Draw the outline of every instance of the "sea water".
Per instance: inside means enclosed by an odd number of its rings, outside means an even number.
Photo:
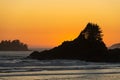
[[[0,80],[120,80],[120,63],[102,63],[88,62],[77,60],[42,60],[26,59],[26,57],[33,51],[0,51]]]

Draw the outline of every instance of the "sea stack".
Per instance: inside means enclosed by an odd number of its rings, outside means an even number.
[[[65,41],[60,45],[52,49],[43,51],[42,52],[38,52],[36,51],[32,53],[27,57],[29,58],[43,60],[59,59],[76,59],[88,61],[104,61],[104,58],[105,60],[108,52],[108,50],[105,44],[102,39],[102,32],[100,28],[97,24],[89,23],[88,23],[85,28],[86,29],[83,29],[81,33],[80,33],[78,37],[71,41]]]

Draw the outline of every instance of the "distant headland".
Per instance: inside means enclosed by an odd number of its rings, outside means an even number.
[[[0,51],[28,51],[29,50],[27,44],[25,44],[21,42],[19,41],[21,40],[12,40],[14,41],[6,40],[2,40],[0,43]]]
[[[54,48],[49,50],[45,50],[41,52],[35,51],[28,56],[28,58],[43,60],[62,59],[75,59],[87,61],[100,62],[120,62],[120,49],[112,49],[110,50],[108,49],[103,41],[102,35],[103,36],[101,28],[96,24],[90,23],[88,23],[85,28],[85,29],[82,30],[78,37],[71,41],[65,41],[60,45]]]

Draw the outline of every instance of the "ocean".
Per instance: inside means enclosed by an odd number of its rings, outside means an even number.
[[[26,59],[26,57],[33,51],[0,51],[0,80],[120,80],[120,63],[102,63],[88,62],[77,60],[40,60]]]

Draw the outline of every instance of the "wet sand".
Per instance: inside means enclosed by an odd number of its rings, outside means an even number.
[[[4,73],[5,72],[1,73],[0,74],[0,80],[120,80],[120,74],[119,70],[105,69],[100,69],[102,70],[98,69],[100,70],[65,70],[49,71],[35,71],[31,72],[33,71],[27,72],[18,72]]]

